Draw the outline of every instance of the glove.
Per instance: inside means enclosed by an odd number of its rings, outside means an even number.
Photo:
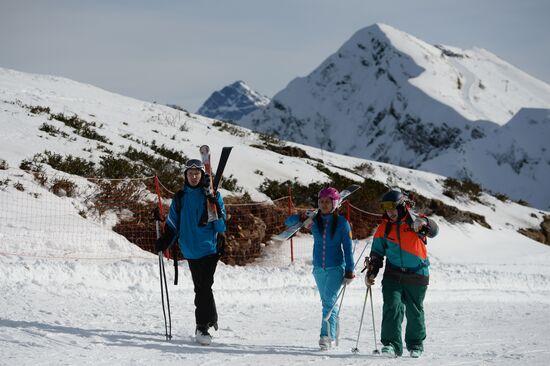
[[[210,179],[210,175],[206,173],[203,175],[202,186],[205,188],[209,190],[210,190],[210,184],[211,180]]]
[[[347,286],[347,285],[351,284],[351,283],[355,277],[355,274],[352,272],[346,272],[343,280],[343,284]]]
[[[366,260],[367,269],[367,273],[365,277],[365,283],[367,286],[371,286],[375,284],[375,279],[379,271],[383,264],[383,259],[375,255],[371,254],[370,258],[367,257]]]
[[[173,240],[174,239],[175,233],[171,227],[167,225],[166,224],[164,234],[159,238],[156,240],[154,249],[156,253],[165,251],[169,247]]]
[[[218,233],[217,236],[216,247],[217,253],[220,257],[224,255],[225,254],[226,236],[224,233]]]
[[[416,232],[418,233],[419,232],[426,226],[427,226],[427,219],[419,217],[417,217],[412,224],[412,229]]]
[[[369,272],[368,271],[365,277],[365,285],[369,287],[374,285],[375,283],[376,274],[372,274]]]

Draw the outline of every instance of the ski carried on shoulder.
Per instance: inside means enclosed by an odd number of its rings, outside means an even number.
[[[213,180],[212,173],[212,169],[211,160],[210,149],[208,145],[202,145],[199,150],[200,151],[201,159],[205,167],[206,172],[208,176],[209,181],[208,194],[209,197],[216,197],[216,193],[221,182],[222,175],[228,160],[232,147],[223,147],[215,177]],[[215,201],[209,201],[208,206],[208,222],[212,222],[218,219],[218,216]]]
[[[318,213],[319,209],[316,209],[307,219],[302,222],[299,222],[289,227],[281,233],[272,237],[272,240],[283,242],[289,239],[297,233],[301,228],[310,226]],[[344,190],[340,192],[340,198],[337,205],[336,209],[340,208],[342,204],[351,194],[360,189],[360,185],[351,185]]]

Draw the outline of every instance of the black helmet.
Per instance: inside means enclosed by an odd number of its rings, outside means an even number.
[[[399,188],[393,188],[382,196],[380,205],[383,210],[395,208],[405,203],[405,196]]]
[[[406,214],[407,204],[407,198],[405,194],[398,188],[392,188],[382,196],[380,204],[382,211],[393,209],[397,209],[399,218],[403,218]]]

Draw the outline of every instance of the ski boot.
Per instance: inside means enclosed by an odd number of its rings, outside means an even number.
[[[321,336],[319,340],[319,346],[322,351],[325,351],[330,349],[331,347],[331,338],[327,336]]]

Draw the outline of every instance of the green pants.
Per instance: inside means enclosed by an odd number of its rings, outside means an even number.
[[[423,342],[426,337],[426,333],[423,304],[427,288],[427,286],[421,285],[402,284],[392,279],[384,278],[382,282],[383,304],[383,313],[381,339],[382,344],[386,346],[392,344],[397,355],[402,355],[403,350],[401,325],[405,314],[407,321],[406,325],[405,338],[406,346],[409,351],[415,349],[423,350]]]

